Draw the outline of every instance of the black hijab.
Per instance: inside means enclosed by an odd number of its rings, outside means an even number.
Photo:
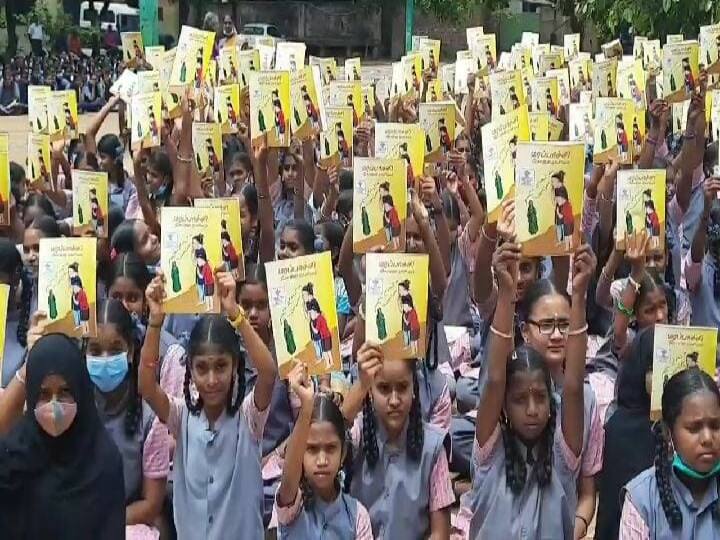
[[[625,485],[642,471],[652,466],[655,452],[655,443],[650,416],[650,396],[645,388],[646,373],[652,368],[654,337],[654,325],[638,333],[632,343],[630,353],[623,362],[617,381],[617,408],[605,425],[605,437],[603,461],[607,465],[600,474],[598,511],[596,536],[599,540],[614,539],[618,537],[623,495],[622,490]]]
[[[0,529],[3,540],[52,538],[63,540],[121,539],[125,537],[125,500],[122,462],[119,452],[100,422],[94,399],[92,386],[81,351],[73,341],[64,335],[51,334],[40,339],[31,350],[27,360],[26,413],[7,437],[0,438]],[[77,405],[77,414],[69,429],[57,437],[50,436],[37,423],[34,412],[45,376],[54,374],[63,376]]]

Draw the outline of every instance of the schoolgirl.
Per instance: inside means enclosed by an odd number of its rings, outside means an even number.
[[[31,275],[24,270],[22,258],[16,246],[6,238],[0,238],[0,283],[10,286],[5,333],[5,339],[0,387],[7,386],[23,361],[27,344],[27,337],[30,319],[30,312],[33,287]]]

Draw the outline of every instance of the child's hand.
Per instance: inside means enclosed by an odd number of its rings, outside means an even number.
[[[298,397],[301,403],[302,408],[311,411],[314,403],[314,397],[315,393],[313,384],[307,375],[307,366],[301,362],[297,362],[289,374],[289,382],[291,389]]]
[[[417,194],[414,189],[411,189],[411,208],[412,214],[419,226],[423,222],[427,221],[428,215],[427,209],[425,207],[421,202]]]
[[[328,175],[328,180],[330,189],[336,194],[339,194],[339,169],[335,166],[330,166],[327,171]]]
[[[38,340],[45,335],[45,326],[44,322],[47,318],[47,314],[43,311],[36,311],[31,317],[27,337],[27,351],[29,352]]]
[[[429,176],[422,176],[420,183],[420,187],[423,201],[432,206],[436,212],[442,210],[442,201],[438,193],[434,178]]]
[[[515,296],[518,269],[518,265],[521,257],[521,248],[519,244],[513,243],[508,241],[499,246],[493,255],[493,267],[495,276],[497,280],[499,293],[505,292],[510,293]]]
[[[585,243],[578,247],[574,254],[573,263],[572,290],[574,294],[578,293],[584,296],[586,294],[591,278],[594,274],[597,263],[597,259],[589,245]]]
[[[165,286],[165,279],[162,271],[158,271],[156,277],[152,279],[152,280],[146,289],[146,298],[149,310],[149,322],[154,325],[153,319],[157,320],[164,318],[163,302],[166,297]]]
[[[218,286],[218,290],[222,308],[230,320],[236,320],[240,310],[237,303],[236,292],[236,283],[232,273],[223,271],[222,267],[215,268],[215,279]]]
[[[516,237],[515,230],[515,201],[512,199],[506,199],[501,206],[501,214],[497,224],[497,234],[504,240],[513,243]]]
[[[631,273],[634,279],[640,278],[644,272],[645,258],[649,241],[649,237],[645,229],[631,235],[625,235],[625,257],[631,267]]]
[[[376,375],[382,367],[383,359],[383,355],[381,349],[375,344],[367,341],[362,344],[357,353],[357,357],[359,376],[362,387],[366,390],[370,388]]]

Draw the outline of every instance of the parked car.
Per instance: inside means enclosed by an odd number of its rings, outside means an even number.
[[[247,43],[251,48],[259,44],[273,45],[279,41],[284,41],[284,37],[276,25],[265,23],[249,23],[244,25],[238,33],[238,37],[241,43]]]
[[[100,22],[100,29],[104,30],[108,27],[119,32],[132,31],[139,31],[139,10],[136,8],[128,7],[125,3],[111,2],[108,6],[108,10],[101,15]],[[79,23],[80,27],[88,28],[93,26],[92,16],[100,17],[104,3],[101,1],[93,1],[95,12],[89,10],[90,2],[84,0],[80,6],[80,16]]]

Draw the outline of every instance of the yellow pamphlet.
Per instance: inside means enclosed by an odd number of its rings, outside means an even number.
[[[691,97],[699,83],[699,46],[696,40],[686,42],[667,44],[663,50],[663,79],[664,99],[671,103],[685,100]]]
[[[641,63],[638,59],[628,64],[622,64],[618,67],[617,76],[617,85],[618,97],[633,100],[636,108],[643,111],[646,107],[645,92],[646,75]]]
[[[222,134],[235,133],[238,131],[240,113],[240,93],[238,84],[229,84],[227,85],[219,86],[214,89],[213,112],[213,118],[221,127]]]
[[[0,373],[3,373],[4,356],[6,334],[7,316],[8,304],[9,300],[10,286],[6,284],[0,284],[0,315],[2,324],[0,330]]]
[[[598,98],[596,102],[595,115],[595,125],[593,163],[607,163],[611,156],[618,156],[622,164],[633,163],[633,147],[630,129],[633,121],[637,114],[633,101],[629,99],[611,98]]]
[[[440,66],[439,77],[437,77],[441,80],[443,87],[443,92],[444,92],[451,96],[454,95],[455,89],[455,73],[456,67],[454,63],[452,64],[448,64]]]
[[[440,65],[440,60],[441,40],[426,38],[421,38],[419,46],[420,50],[426,50],[430,53],[429,57],[430,61],[426,68],[430,68],[434,74]]]
[[[165,53],[165,48],[163,45],[153,46],[148,46],[146,45],[144,49],[145,57],[145,61],[151,66],[153,70],[159,71],[162,64]]]
[[[141,32],[121,32],[121,40],[123,56],[123,60],[128,68],[134,68],[144,61],[144,46]]]
[[[221,125],[217,123],[204,123],[194,122],[192,126],[192,139],[195,163],[202,178],[214,178],[221,174],[221,170],[223,161],[223,153]]]
[[[313,68],[308,65],[290,73],[291,87],[292,115],[291,120],[291,131],[293,135],[301,140],[309,140],[322,128],[321,115],[319,105],[320,99],[315,87],[315,81],[313,75]]]
[[[160,92],[148,92],[150,93],[137,94],[133,96],[131,104],[131,117],[132,121],[131,138],[133,151],[143,148],[158,147],[161,142],[160,132],[162,124],[162,102]]]
[[[566,60],[570,60],[575,58],[580,51],[580,45],[581,38],[579,32],[574,34],[565,34],[563,38],[564,46],[564,55]]]
[[[614,58],[595,63],[592,69],[592,94],[594,99],[600,98],[615,97],[617,94],[617,70],[618,60]]]
[[[474,52],[479,62],[480,71],[480,75],[487,75],[495,69],[497,56],[496,47],[496,38],[495,34],[483,34],[475,39],[473,46],[469,48]]]
[[[359,81],[336,81],[331,83],[328,88],[327,101],[328,104],[335,107],[344,106],[348,106],[352,107],[353,113],[353,126],[357,126],[365,113],[362,86]]]
[[[74,90],[61,90],[51,92],[47,99],[48,128],[48,132],[52,141],[76,138],[78,130],[77,96]]]
[[[219,84],[231,84],[239,82],[239,75],[240,65],[239,52],[236,47],[229,47],[225,46],[219,51],[217,64],[219,69],[218,78]]]
[[[333,81],[337,80],[337,62],[335,58],[324,58],[309,56],[309,65],[318,65],[322,76],[323,85],[328,85]]]
[[[649,238],[648,248],[650,252],[662,253],[664,249],[665,227],[665,195],[666,173],[665,169],[620,169],[617,177],[616,232],[616,247],[624,251],[626,235],[632,235],[644,230]]]
[[[564,127],[564,123],[555,117],[550,115],[549,120],[548,141],[558,141],[562,140],[563,133]]]
[[[11,191],[10,187],[9,146],[9,137],[7,133],[2,133],[0,136],[0,226],[3,227],[10,225],[10,195]]]
[[[177,49],[174,48],[164,53],[160,66],[160,82],[162,94],[162,107],[163,119],[176,118],[181,116],[181,89],[171,90],[169,83],[176,55]]]
[[[425,161],[430,162],[442,161],[455,144],[456,112],[454,101],[445,101],[434,103],[420,103],[419,108],[419,122],[424,131],[424,151]]]
[[[528,115],[528,122],[530,134],[530,141],[545,142],[549,141],[550,133],[550,120],[551,116],[549,112],[530,112]]]
[[[303,69],[305,62],[306,44],[299,42],[292,42],[286,41],[284,42],[278,42],[276,46],[275,65],[275,69],[279,71],[287,71],[292,72]]]
[[[426,83],[425,102],[428,103],[435,103],[443,100],[444,96],[444,91],[441,79],[431,79]]]
[[[221,231],[220,235],[221,245],[222,264],[226,272],[231,272],[236,281],[241,281],[245,279],[245,272],[240,215],[239,199],[235,197],[225,198],[197,198],[194,203],[196,208],[209,208],[216,211],[220,209],[221,219]]]
[[[666,45],[671,44],[675,44],[683,42],[685,38],[683,34],[667,34],[666,39]]]
[[[489,75],[492,106],[492,116],[494,120],[500,115],[504,115],[509,111],[518,109],[526,103],[524,87],[520,70],[513,70],[504,72],[498,71]]]
[[[594,121],[593,108],[592,104],[587,104],[571,103],[569,109],[569,141],[583,141],[588,148],[593,146],[594,142]]]
[[[261,64],[259,51],[256,49],[250,49],[248,50],[241,50],[238,54],[238,60],[239,72],[237,81],[240,85],[240,88],[246,88],[249,84],[251,72],[258,71]]]
[[[160,85],[160,71],[150,70],[152,71],[138,71],[138,92],[141,93],[157,92],[161,90]]]
[[[585,89],[586,86],[591,80],[590,68],[592,64],[590,60],[584,59],[577,59],[569,62],[569,74],[571,87],[575,90],[580,90]]]
[[[478,37],[484,34],[484,27],[467,27],[466,30],[466,37],[467,45],[469,49],[474,47],[478,39]]]
[[[545,77],[537,77],[531,82],[532,94],[532,108],[533,112],[547,112],[556,117],[559,113],[559,87],[557,78]]]
[[[38,188],[42,188],[50,185],[51,179],[51,164],[50,139],[48,135],[32,133],[28,133],[27,170],[27,176],[30,186]]]
[[[619,38],[612,41],[601,45],[601,49],[606,59],[616,58],[620,59],[623,55],[623,48]]]
[[[108,174],[104,171],[91,171],[72,169],[72,176],[73,232],[75,236],[94,236],[98,238],[108,238],[107,218],[108,214]]]
[[[644,42],[642,46],[643,56],[643,65],[645,70],[649,72],[659,72],[662,68],[662,64],[663,52],[658,38],[654,40],[648,40]]]
[[[28,88],[28,119],[32,133],[48,134],[47,102],[51,93],[51,87],[47,86],[38,86],[30,85]]]
[[[290,74],[286,71],[258,71],[251,74],[249,87],[250,101],[251,133],[255,144],[267,134],[267,143],[270,148],[290,146],[290,114],[291,110],[290,85]]]
[[[361,59],[358,57],[346,59],[344,65],[345,81],[358,81],[358,82],[362,80],[362,74]]]
[[[425,132],[421,124],[383,123],[376,123],[375,128],[375,156],[379,158],[400,158],[407,163],[406,174],[407,188],[416,187],[417,179],[422,176],[423,172],[425,152]]]
[[[715,25],[701,26],[699,38],[700,44],[700,57],[699,62],[703,64],[708,73],[713,74],[720,74],[720,24],[713,24]]]
[[[340,165],[345,168],[351,167],[353,159],[353,112],[351,107],[326,107],[325,111],[327,122],[323,130],[320,134],[320,166],[325,167],[336,166]]]
[[[552,70],[559,69],[563,67],[562,53],[556,52],[550,52],[541,55],[538,63],[539,69],[536,74],[539,76],[547,76],[547,71]]]
[[[181,87],[189,85],[193,85],[196,89],[200,88],[205,79],[213,52],[215,33],[211,31],[204,31],[189,26],[183,25],[181,29],[169,83],[170,87]]]

